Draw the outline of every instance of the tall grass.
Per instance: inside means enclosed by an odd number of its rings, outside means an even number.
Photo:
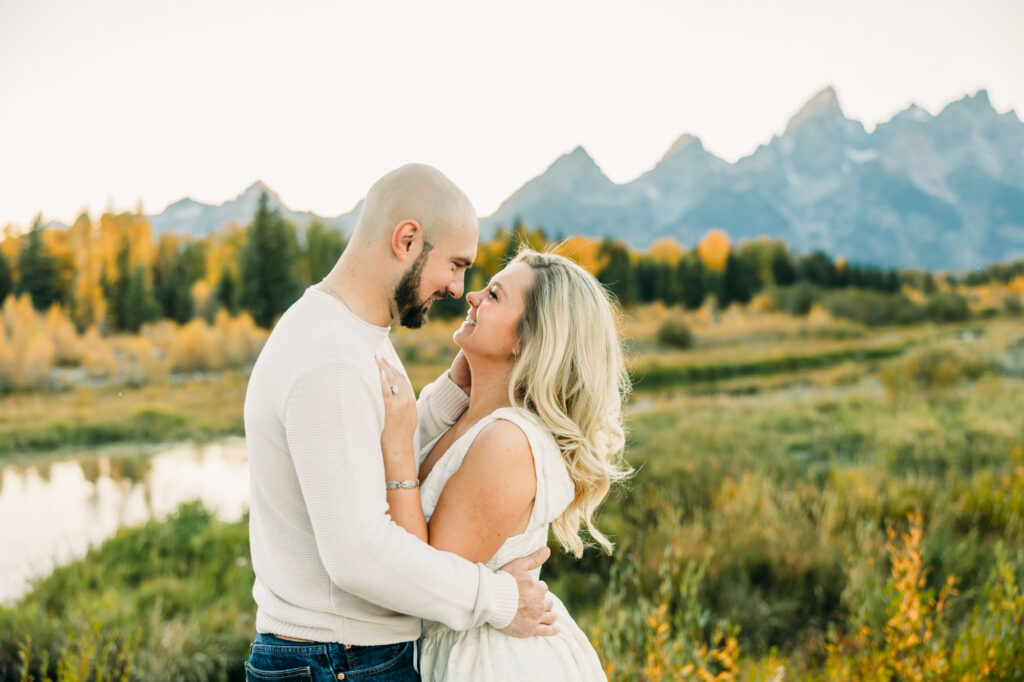
[[[1021,679],[1024,674],[1024,421],[1024,380],[999,359],[1018,351],[1019,325],[1004,320],[979,322],[976,330],[948,325],[817,339],[821,352],[850,351],[843,384],[818,386],[811,381],[776,389],[764,374],[749,377],[762,390],[749,394],[665,392],[639,396],[628,411],[628,458],[638,472],[627,487],[613,493],[597,522],[619,545],[611,557],[589,550],[580,561],[556,552],[545,568],[545,578],[594,641],[612,680],[950,680]],[[69,680],[97,676],[100,669],[132,679],[238,679],[254,624],[245,524],[221,525],[200,509],[190,506],[167,521],[124,532],[82,561],[55,573],[14,607],[0,610],[0,680],[19,679],[26,673]],[[732,337],[702,338],[711,323],[692,320],[696,346],[673,357],[679,362],[738,364],[746,357],[783,358],[797,349],[797,329],[775,324],[776,341],[762,349],[766,325],[736,326]],[[439,350],[415,350],[412,334],[397,343],[402,354],[419,353],[413,373],[450,360]],[[673,311],[651,309],[644,345]],[[872,358],[864,349],[904,343],[909,352]],[[439,349],[449,328],[430,337]],[[822,370],[796,368],[797,378]]]
[[[61,568],[37,584],[30,596],[13,609],[0,609],[0,680],[48,679],[67,680],[123,679],[142,680],[244,680],[243,664],[254,628],[251,592],[253,577],[248,555],[247,523],[222,524],[197,504],[188,504],[166,520],[119,532],[116,536],[75,564]]]

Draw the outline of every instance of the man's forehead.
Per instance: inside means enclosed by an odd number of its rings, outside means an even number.
[[[466,229],[453,229],[440,245],[444,252],[444,256],[448,259],[467,266],[471,265],[475,261],[477,254],[477,231]]]

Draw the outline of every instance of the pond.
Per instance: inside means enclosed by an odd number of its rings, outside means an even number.
[[[180,444],[146,450],[121,448],[0,466],[0,603],[11,603],[30,589],[31,580],[47,575],[55,567],[85,555],[88,549],[103,542],[123,526],[139,525],[150,519],[164,517],[188,500],[198,500],[224,521],[235,521],[243,517],[249,502],[248,461],[244,438],[239,437],[202,445]]]

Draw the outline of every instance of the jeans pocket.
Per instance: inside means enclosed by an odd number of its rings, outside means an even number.
[[[247,662],[245,665],[246,678],[246,682],[254,682],[270,680],[281,682],[285,682],[291,680],[312,680],[312,675],[311,668],[308,666],[276,671],[263,670],[256,668]]]
[[[413,668],[412,654],[413,642],[406,642],[396,644],[361,647],[358,653],[351,657],[354,664],[347,673],[348,678],[370,677],[384,674],[397,669],[407,668],[411,672]]]

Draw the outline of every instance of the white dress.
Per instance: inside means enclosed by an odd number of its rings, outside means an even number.
[[[442,624],[425,621],[420,646],[419,668],[424,682],[494,682],[531,681],[586,682],[607,680],[593,646],[556,596],[551,594],[559,634],[548,637],[516,638],[487,625],[464,631],[455,631]],[[421,499],[425,517],[429,521],[445,484],[460,467],[468,449],[479,432],[496,418],[516,423],[527,436],[533,454],[537,483],[536,497],[528,524],[524,532],[506,540],[485,566],[495,570],[515,559],[526,556],[547,543],[550,523],[560,515],[572,500],[574,488],[554,439],[535,417],[511,408],[501,408],[482,419],[455,441],[436,463],[421,485]],[[423,453],[429,453],[437,439],[423,447]],[[532,572],[539,579],[540,568]]]

